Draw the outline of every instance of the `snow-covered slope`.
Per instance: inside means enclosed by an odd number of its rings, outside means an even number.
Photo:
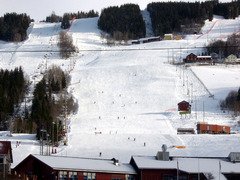
[[[12,68],[21,65],[33,81],[39,80],[44,70],[52,64],[57,64],[70,72],[72,79],[69,89],[77,99],[79,104],[78,113],[69,117],[68,146],[59,146],[57,155],[97,157],[101,151],[101,158],[117,158],[124,162],[128,162],[131,155],[137,154],[154,155],[161,149],[162,144],[167,144],[172,155],[207,156],[227,156],[230,151],[236,151],[240,148],[239,135],[177,135],[176,131],[177,127],[190,127],[195,128],[196,122],[204,120],[212,123],[229,124],[235,128],[236,122],[231,119],[231,115],[221,112],[218,105],[220,99],[224,99],[229,89],[235,89],[239,88],[238,68],[232,67],[225,68],[221,66],[209,67],[196,67],[183,70],[184,69],[168,64],[173,59],[178,60],[190,52],[201,52],[200,48],[193,51],[193,47],[203,46],[214,38],[225,38],[232,33],[239,30],[239,19],[231,20],[215,19],[211,22],[206,22],[201,35],[191,35],[182,40],[164,41],[128,46],[120,46],[108,47],[100,36],[100,32],[97,28],[97,18],[74,20],[69,31],[79,49],[79,54],[67,60],[60,60],[58,53],[42,52],[30,52],[2,53],[0,57],[0,64],[2,68]],[[0,43],[1,50],[7,49],[26,50],[57,50],[57,35],[60,29],[58,24],[35,23],[27,41],[19,44]],[[18,140],[22,141],[21,145],[13,148],[14,166],[29,153],[39,153],[39,147],[36,141],[17,135],[11,137],[3,136],[2,139]],[[177,103],[182,100],[193,100],[192,107],[192,115],[181,117],[177,111]],[[186,146],[186,149],[177,149],[172,147],[179,145]],[[209,97],[209,92],[215,95],[214,99]],[[221,77],[225,78],[227,83],[222,82]],[[160,50],[150,50],[158,47]],[[180,49],[184,47],[190,49]]]

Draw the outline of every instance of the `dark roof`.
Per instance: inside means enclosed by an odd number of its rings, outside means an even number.
[[[181,104],[188,104],[190,103],[184,100],[180,102],[179,101],[178,105]]]
[[[1,155],[5,155],[9,153],[10,153],[11,163],[13,162],[12,152],[11,143],[10,141],[0,141],[0,153]]]
[[[193,53],[188,54],[190,55],[186,55],[189,56],[191,55],[198,56]]]

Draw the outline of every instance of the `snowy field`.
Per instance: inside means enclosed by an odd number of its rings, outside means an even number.
[[[44,52],[19,52],[17,51],[57,50],[57,36],[60,30],[60,24],[34,23],[29,32],[29,37],[25,42],[17,44],[0,42],[0,50],[14,50],[16,53],[0,53],[0,67],[10,69],[21,65],[32,82],[32,86],[41,79],[42,74],[51,64],[56,64],[65,70],[69,71],[72,77],[72,81],[68,91],[72,92],[79,104],[78,113],[69,117],[68,147],[61,145],[57,150],[58,155],[89,157],[99,157],[99,152],[103,153],[100,158],[116,158],[123,162],[129,162],[131,155],[155,155],[164,143],[169,147],[170,155],[205,156],[226,156],[232,151],[240,151],[240,134],[222,135],[177,135],[176,129],[180,127],[188,127],[196,129],[196,122],[201,121],[230,125],[233,130],[238,130],[237,120],[232,118],[231,113],[223,113],[219,107],[219,100],[224,99],[230,90],[238,90],[240,82],[239,75],[240,71],[238,66],[196,66],[189,68],[177,67],[168,63],[173,60],[177,61],[184,57],[191,52],[196,53],[202,51],[201,47],[215,39],[225,39],[234,32],[238,32],[240,27],[239,18],[232,20],[225,20],[217,16],[211,23],[207,21],[202,30],[202,34],[188,36],[182,40],[163,41],[129,46],[107,46],[105,40],[100,38],[100,32],[97,28],[97,18],[75,20],[69,32],[81,52],[68,60],[60,60],[58,53]],[[39,154],[40,148],[33,135],[15,134],[11,138],[3,133],[0,138],[12,141],[14,163],[13,167],[30,153]],[[183,100],[192,101],[192,114],[182,118],[177,111],[177,103]],[[173,148],[173,146],[186,146],[182,149]],[[21,141],[20,146],[15,146],[17,141]],[[209,97],[209,92],[214,95],[214,98]]]

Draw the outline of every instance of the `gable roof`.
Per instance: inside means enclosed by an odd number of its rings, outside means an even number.
[[[179,101],[178,105],[181,104],[189,104],[190,106],[190,103],[184,100],[180,102]]]
[[[31,156],[37,159],[38,160],[55,170],[67,170],[78,171],[99,172],[111,173],[126,174],[136,174],[135,170],[133,168],[130,164],[123,164],[119,163],[119,165],[115,165],[112,160],[106,159],[99,159],[75,157],[57,156],[53,156],[33,155],[32,154],[27,157]],[[24,160],[18,164],[15,168],[17,168]]]
[[[193,56],[197,57],[198,56],[193,53],[191,53],[186,56],[188,57],[189,56]]]

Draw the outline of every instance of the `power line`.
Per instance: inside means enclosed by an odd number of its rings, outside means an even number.
[[[198,46],[200,47],[188,47],[170,48],[166,47],[156,48],[132,48],[112,49],[80,49],[79,52],[86,52],[91,51],[89,52],[102,51],[110,52],[123,51],[150,51],[167,50],[172,50],[177,49],[181,50],[186,49],[186,50],[193,49],[205,48],[207,47],[202,47]],[[12,50],[0,50],[0,53],[42,53],[47,52],[45,53],[52,52],[62,52],[59,50],[20,50],[16,51]],[[66,52],[75,52],[73,51],[63,51]]]
[[[128,48],[110,49],[80,49],[79,52],[94,52],[101,51],[110,52],[127,51],[151,51],[168,50],[187,50],[194,49],[207,48],[206,46],[196,46],[192,47],[177,47],[171,48],[173,47],[168,47],[150,48]],[[76,52],[74,51],[69,51],[51,50],[16,50],[18,51],[10,50],[0,50],[0,53],[49,53],[68,52]],[[226,47],[220,46],[212,46],[208,48],[225,48]],[[233,47],[237,48],[240,47],[239,45],[235,45],[237,46],[226,46],[229,47]]]

